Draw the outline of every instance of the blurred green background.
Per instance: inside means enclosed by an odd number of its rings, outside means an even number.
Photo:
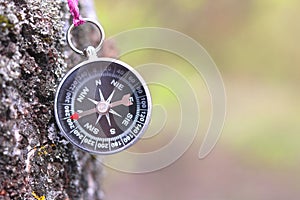
[[[208,94],[201,78],[192,76],[194,72],[175,56],[164,52],[148,50],[139,51],[120,58],[134,66],[153,61],[169,65],[180,71],[195,88],[200,105],[202,122],[199,126],[198,136],[187,152],[175,163],[169,167],[156,172],[138,175],[124,173],[107,168],[104,180],[104,188],[107,200],[130,200],[134,199],[157,200],[185,199],[190,200],[265,200],[300,199],[300,127],[299,118],[300,108],[299,104],[300,96],[298,86],[300,82],[300,47],[299,43],[300,27],[300,1],[292,0],[197,0],[173,0],[157,1],[118,0],[114,1],[94,1],[98,16],[105,29],[107,37],[135,28],[153,26],[174,29],[192,37],[206,49],[217,65],[223,77],[227,96],[227,115],[224,129],[221,137],[213,152],[205,160],[199,160],[197,156],[205,132],[208,126],[211,108]],[[149,86],[155,103],[169,106],[170,94],[159,87]],[[173,131],[171,126],[167,126],[161,134],[166,134],[165,142]],[[154,142],[143,146],[141,142],[134,147],[136,151],[139,147],[144,150]],[[153,118],[159,118],[159,111],[155,111]],[[176,101],[171,106],[176,110]],[[156,119],[151,125],[155,127]]]

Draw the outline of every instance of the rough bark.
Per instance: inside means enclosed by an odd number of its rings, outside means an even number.
[[[101,183],[101,164],[94,157],[75,148],[61,136],[55,122],[53,108],[56,88],[68,67],[78,63],[81,58],[73,53],[67,46],[65,39],[65,29],[70,21],[66,1],[62,0],[0,0],[0,132],[0,199],[102,199]],[[84,12],[84,6],[81,11]],[[106,51],[110,53],[115,51]]]

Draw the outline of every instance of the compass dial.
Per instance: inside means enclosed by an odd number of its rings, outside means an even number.
[[[145,83],[138,73],[132,68],[123,62],[108,58],[97,58],[97,59],[85,61],[68,72],[59,85],[55,100],[55,116],[59,127],[67,139],[80,148],[91,153],[100,154],[109,154],[118,152],[132,145],[144,132],[150,120],[151,108],[151,99],[149,91]]]

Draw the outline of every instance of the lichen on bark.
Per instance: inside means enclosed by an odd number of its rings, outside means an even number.
[[[103,194],[100,186],[101,176],[101,164],[92,156],[82,152],[74,147],[61,136],[55,123],[53,111],[54,97],[58,83],[67,70],[67,64],[75,65],[79,59],[66,47],[65,28],[68,24],[70,16],[67,9],[66,1],[62,0],[0,0],[0,110],[0,199],[35,199],[44,197],[48,199],[102,199]]]

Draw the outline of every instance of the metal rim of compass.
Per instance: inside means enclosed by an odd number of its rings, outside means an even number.
[[[140,139],[147,129],[150,122],[151,115],[152,111],[152,102],[150,92],[145,81],[137,71],[129,65],[119,60],[118,60],[111,58],[102,58],[104,57],[85,61],[72,68],[63,78],[58,87],[57,90],[55,97],[54,104],[54,112],[56,121],[62,135],[66,137],[68,141],[69,141],[74,145],[80,149],[84,151],[92,154],[101,155],[109,155],[117,153],[122,151],[130,147]],[[68,77],[79,68],[89,63],[96,62],[102,62],[100,61],[115,63],[121,65],[126,68],[134,74],[140,82],[141,84],[144,88],[146,94],[148,106],[147,110],[148,110],[146,117],[145,122],[139,134],[132,141],[118,149],[107,151],[99,151],[93,150],[86,148],[82,145],[81,144],[76,142],[65,132],[63,127],[61,123],[61,119],[59,117],[57,106],[58,108],[58,101],[59,93]]]

